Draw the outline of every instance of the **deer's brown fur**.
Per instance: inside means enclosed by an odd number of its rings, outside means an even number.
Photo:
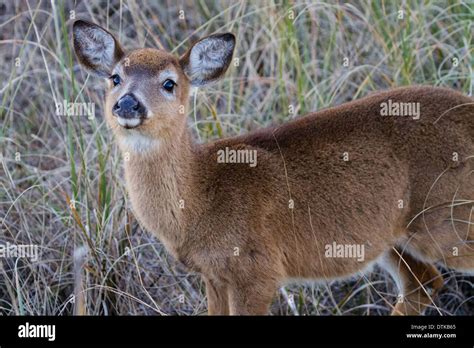
[[[203,275],[206,285],[210,314],[266,314],[276,290],[285,282],[302,279],[326,280],[347,277],[364,271],[377,262],[392,273],[405,296],[406,301],[394,309],[394,314],[418,314],[432,302],[435,293],[442,285],[442,277],[433,265],[436,261],[460,270],[474,270],[473,232],[465,222],[470,221],[474,184],[472,177],[474,146],[474,113],[473,100],[453,90],[429,87],[406,87],[375,93],[365,98],[307,115],[279,126],[203,144],[194,143],[186,125],[186,117],[190,82],[182,66],[189,58],[189,51],[181,61],[166,52],[142,48],[122,56],[115,66],[131,83],[126,85],[146,100],[153,115],[136,129],[128,130],[118,125],[110,110],[122,91],[108,91],[106,101],[106,118],[128,160],[124,163],[126,184],[134,212],[143,226],[157,236],[173,256],[189,268]],[[167,101],[154,94],[153,77],[166,69],[175,71],[179,82],[175,101]],[[420,120],[397,116],[380,116],[381,104],[390,99],[394,102],[420,102]],[[218,163],[217,152],[224,148],[257,151],[258,165]],[[365,245],[364,261],[353,258],[331,258],[325,256],[326,247],[334,242],[341,245]],[[185,112],[177,111],[180,104],[185,106]],[[138,147],[133,144],[138,137],[141,143]],[[458,256],[453,256],[453,248],[458,248]],[[126,57],[130,65],[123,67]]]

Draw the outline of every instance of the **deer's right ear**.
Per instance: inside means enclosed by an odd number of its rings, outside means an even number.
[[[224,34],[214,34],[198,41],[180,58],[180,64],[190,81],[192,86],[203,86],[221,77],[228,68],[231,61],[235,45],[235,36],[229,32]]]
[[[80,63],[90,71],[99,76],[106,77],[110,76],[113,68],[118,61],[123,57],[124,53],[118,42],[113,35],[103,28],[99,26],[89,22],[81,20],[77,20],[73,25],[73,46]]]

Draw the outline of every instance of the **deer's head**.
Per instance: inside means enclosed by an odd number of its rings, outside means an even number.
[[[108,80],[108,87],[106,93],[105,116],[108,123],[118,136],[120,142],[138,150],[144,150],[150,144],[158,143],[180,135],[186,124],[186,113],[190,86],[203,86],[221,77],[229,67],[235,44],[235,36],[229,33],[212,35],[199,40],[182,57],[177,57],[170,53],[162,50],[147,48],[125,51],[114,36],[102,27],[79,19],[73,26],[73,43],[76,54],[81,64],[91,72]]]

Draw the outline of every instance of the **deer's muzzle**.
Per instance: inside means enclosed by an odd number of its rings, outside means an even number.
[[[112,112],[114,116],[118,117],[119,124],[127,128],[134,128],[141,124],[142,120],[146,117],[146,109],[132,93],[130,93],[121,97],[113,107]]]

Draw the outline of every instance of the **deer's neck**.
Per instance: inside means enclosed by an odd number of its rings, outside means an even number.
[[[153,150],[146,152],[130,152],[125,163],[125,174],[128,191],[131,199],[133,211],[140,222],[146,229],[154,233],[164,243],[166,248],[173,254],[186,239],[186,226],[194,210],[192,197],[195,196],[195,178],[196,161],[194,147],[186,129],[181,134],[167,143],[161,143]]]

